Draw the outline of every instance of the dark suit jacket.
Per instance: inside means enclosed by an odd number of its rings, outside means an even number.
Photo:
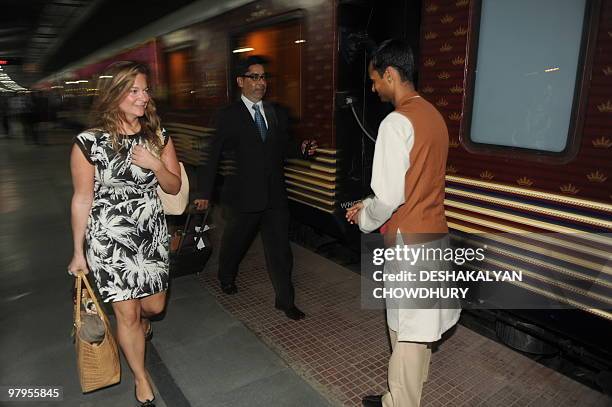
[[[295,157],[299,155],[299,148],[288,136],[288,116],[282,109],[270,103],[264,102],[263,106],[268,126],[267,141],[263,142],[254,121],[245,104],[240,100],[220,110],[216,119],[216,132],[209,146],[207,163],[198,168],[199,187],[195,198],[211,199],[218,162],[222,153],[236,162],[236,168],[225,179],[221,197],[221,202],[234,210],[242,212],[253,212],[262,211],[267,208],[284,207],[288,205],[284,180],[284,161],[286,157]]]

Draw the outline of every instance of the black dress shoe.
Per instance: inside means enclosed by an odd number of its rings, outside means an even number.
[[[154,399],[156,398],[153,398],[153,400],[147,400],[144,402],[139,401],[141,400],[137,400],[138,404],[139,402],[139,407],[156,407],[154,403]]]
[[[136,394],[136,388],[134,391],[135,398],[138,403],[138,406],[141,407],[156,407],[154,403],[155,397],[154,395],[153,398],[149,400],[149,399],[145,401],[144,402],[139,400]]]
[[[293,320],[300,320],[305,318],[305,313],[303,312],[294,305],[287,308],[283,307],[281,307],[277,302],[274,307],[284,312],[287,317]]]
[[[232,295],[237,293],[238,291],[237,287],[235,283],[231,283],[225,284],[221,283],[221,288],[222,292],[228,295]]]
[[[362,398],[362,405],[365,407],[381,407],[383,406],[382,401],[382,396],[380,395],[368,395]]]

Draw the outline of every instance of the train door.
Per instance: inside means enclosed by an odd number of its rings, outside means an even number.
[[[368,77],[367,68],[370,53],[377,44],[389,38],[400,38],[409,42],[415,55],[418,56],[421,12],[421,2],[413,0],[396,0],[383,2],[350,0],[340,2],[337,15],[338,39],[338,81],[336,97],[337,109],[335,119],[337,147],[342,153],[342,158],[346,169],[342,187],[343,191],[341,206],[344,209],[352,204],[355,200],[359,200],[371,193],[370,184],[374,146],[378,126],[382,120],[393,108],[391,104],[381,102],[376,94],[371,92],[371,83]],[[349,228],[347,232],[347,239],[353,248],[358,248],[360,235],[357,228]],[[348,98],[352,101],[351,105],[345,103]]]
[[[238,61],[252,55],[259,55],[265,57],[268,62],[266,71],[268,86],[266,94],[266,100],[275,102],[287,108],[292,119],[299,121],[302,116],[301,85],[302,45],[305,41],[302,36],[302,27],[299,19],[291,19],[282,22],[261,27],[257,27],[245,32],[234,35],[231,39],[232,56],[231,61],[232,73]],[[237,97],[239,92],[233,76],[229,78],[231,93]]]
[[[168,101],[170,109],[182,110],[193,109],[195,106],[195,101],[193,55],[193,48],[189,46],[167,51],[165,54],[166,79],[168,96]]]

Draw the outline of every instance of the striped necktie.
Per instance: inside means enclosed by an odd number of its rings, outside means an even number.
[[[267,131],[267,127],[264,119],[260,111],[260,106],[256,104],[254,104],[252,108],[253,108],[254,112],[254,119],[262,139],[264,142],[266,139]]]

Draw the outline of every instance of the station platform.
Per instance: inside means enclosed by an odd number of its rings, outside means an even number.
[[[389,348],[383,311],[362,310],[360,306],[360,275],[294,244],[294,276],[297,304],[308,315],[305,320],[291,321],[274,308],[272,288],[267,276],[260,240],[256,239],[242,264],[238,281],[239,293],[233,296],[222,295],[216,281],[216,251],[202,274],[173,279],[165,317],[154,323],[154,336],[147,349],[147,366],[157,390],[157,405],[172,407],[205,406],[270,406],[274,407],[359,406],[362,395],[384,392]],[[70,336],[72,321],[71,289],[73,281],[64,271],[71,255],[69,208],[71,189],[68,156],[70,145],[65,143],[41,146],[25,145],[21,139],[0,140],[0,386],[61,386],[64,400],[39,402],[0,402],[1,406],[135,406],[132,375],[124,364],[122,383],[90,394],[81,394],[77,376],[73,345]],[[433,356],[429,380],[425,385],[422,406],[612,406],[610,398],[541,365],[525,356],[459,325],[450,337],[438,346]],[[221,229],[219,225],[211,234],[214,244]]]

